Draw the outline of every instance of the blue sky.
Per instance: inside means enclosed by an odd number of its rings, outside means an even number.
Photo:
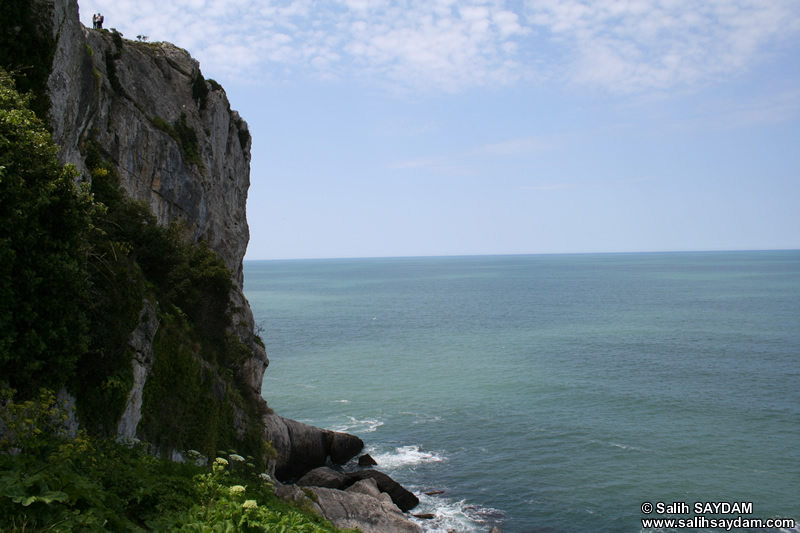
[[[97,10],[126,37],[170,41],[190,51],[200,62],[204,76],[220,82],[254,134],[248,214],[251,236],[247,259],[800,248],[800,2],[796,0],[403,0],[174,0],[80,0],[81,18],[86,27]]]

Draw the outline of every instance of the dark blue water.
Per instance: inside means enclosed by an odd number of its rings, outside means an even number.
[[[264,381],[263,396],[281,415],[361,435],[382,468],[419,492],[445,490],[442,495],[426,496],[417,512],[435,512],[439,518],[422,524],[429,531],[484,531],[497,524],[505,531],[642,531],[643,515],[642,502],[752,502],[753,512],[744,518],[800,517],[800,251],[265,261],[245,262],[245,291],[262,331],[271,362]]]

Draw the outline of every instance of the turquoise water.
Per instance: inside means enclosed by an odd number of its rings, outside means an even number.
[[[413,512],[436,512],[437,520],[421,522],[427,531],[485,531],[497,524],[507,533],[535,531],[642,531],[641,518],[666,516],[641,514],[642,502],[753,502],[753,512],[744,518],[800,517],[800,251],[782,251],[263,261],[245,261],[245,289],[272,361],[264,379],[263,395],[277,413],[320,426],[361,435],[380,467],[421,495],[423,504]]]

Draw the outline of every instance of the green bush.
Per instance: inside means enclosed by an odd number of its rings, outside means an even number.
[[[99,148],[89,143],[86,163],[92,174],[92,190],[97,200],[107,206],[106,213],[96,221],[98,231],[91,262],[93,277],[92,335],[89,352],[80,362],[71,388],[78,398],[79,413],[93,434],[111,436],[123,411],[132,380],[131,353],[127,345],[129,334],[137,325],[143,297],[158,303],[160,326],[154,345],[154,365],[144,389],[143,418],[138,427],[159,450],[197,448],[208,454],[219,447],[240,446],[249,453],[263,459],[263,444],[258,434],[258,414],[255,405],[243,399],[236,377],[242,362],[253,354],[250,349],[230,333],[232,276],[224,262],[204,243],[196,243],[187,236],[189,230],[177,222],[165,227],[160,226],[146,204],[130,199],[119,186],[119,177],[113,165],[104,159]],[[245,413],[250,422],[242,438],[238,438],[234,422],[233,405]]]
[[[200,156],[199,143],[196,131],[192,127],[188,125],[186,114],[182,112],[180,117],[171,125],[164,119],[160,117],[148,117],[151,122],[155,127],[171,136],[178,144],[183,158],[185,162],[202,166],[202,161]]]
[[[327,521],[307,510],[279,499],[274,495],[271,477],[259,470],[250,456],[246,458],[231,452],[217,458],[210,467],[187,463],[176,463],[144,454],[144,446],[126,447],[112,440],[90,438],[83,432],[71,437],[66,425],[69,413],[56,400],[53,392],[44,390],[33,400],[14,403],[14,390],[0,389],[0,419],[7,429],[0,443],[0,532],[40,531],[79,532],[130,531],[225,531],[335,533],[339,531]],[[198,459],[199,453],[190,450],[185,454],[191,459]]]
[[[42,26],[40,22],[52,16],[47,10],[46,4],[23,0],[3,0],[0,4],[0,68],[9,71],[18,71],[22,74],[17,79],[17,88],[21,94],[31,94],[30,107],[42,120],[46,121],[49,113],[50,103],[47,87],[47,81],[52,67],[52,63],[56,48],[56,43],[49,31]]]
[[[205,80],[201,72],[198,69],[198,74],[192,85],[192,95],[194,100],[198,101],[198,107],[202,110],[206,108],[207,101],[207,97],[209,90]]]
[[[8,75],[0,69],[0,295],[0,363],[4,377],[13,387],[31,393],[40,385],[58,388],[74,370],[78,359],[87,351],[88,338],[89,278],[87,260],[92,222],[97,210],[88,191],[75,185],[76,171],[72,166],[62,167],[55,158],[57,149],[44,125],[29,108],[30,96],[20,96]]]

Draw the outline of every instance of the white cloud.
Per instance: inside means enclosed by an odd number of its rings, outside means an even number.
[[[797,37],[800,32],[800,2],[794,0],[522,0],[262,0],[183,0],[171,3],[154,0],[80,0],[85,25],[96,10],[106,14],[106,27],[116,27],[128,36],[146,34],[153,40],[169,40],[189,49],[201,62],[204,71],[216,76],[263,78],[286,76],[286,71],[297,75],[355,77],[399,88],[452,92],[475,86],[512,84],[520,80],[557,79],[574,84],[596,86],[612,92],[629,93],[690,87],[738,74],[756,64],[769,46]],[[226,58],[219,46],[231,46],[232,53]],[[250,55],[242,53],[242,47],[252,50]]]
[[[764,47],[785,38],[796,38],[800,25],[800,3],[792,0],[720,0],[700,2],[693,0],[596,0],[589,2],[582,0],[528,0],[526,14],[528,22],[546,32],[554,39],[565,44],[566,51],[560,59],[573,67],[563,74],[574,83],[597,85],[616,92],[626,93],[695,85],[743,71],[759,60]]]

